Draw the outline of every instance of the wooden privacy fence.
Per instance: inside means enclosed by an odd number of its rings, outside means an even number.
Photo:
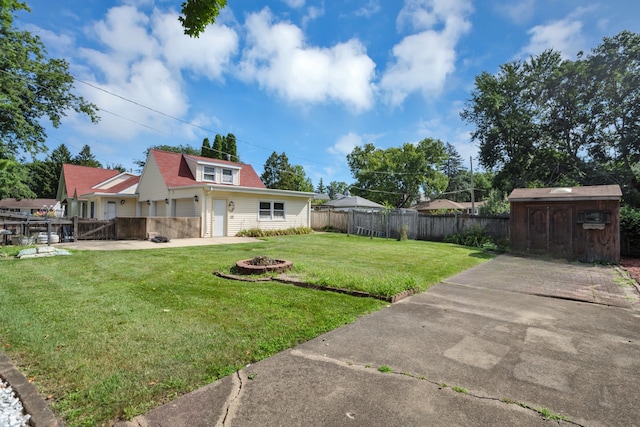
[[[394,238],[398,238],[403,228],[406,227],[408,238],[416,240],[442,241],[448,236],[456,233],[461,234],[478,229],[483,230],[486,235],[496,240],[509,240],[509,217],[461,215],[463,214],[431,215],[421,214],[414,210],[404,209],[397,209],[390,211],[373,211],[369,212],[353,210],[346,212],[313,211],[311,219],[312,228],[317,229],[329,228],[351,234],[356,234]]]

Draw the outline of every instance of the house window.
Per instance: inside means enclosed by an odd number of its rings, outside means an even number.
[[[230,169],[223,169],[222,172],[222,182],[225,183],[233,183],[233,171]]]
[[[215,167],[211,166],[203,166],[203,180],[208,181],[215,181]]]
[[[259,216],[260,220],[285,220],[285,213],[284,202],[275,202],[259,202]]]

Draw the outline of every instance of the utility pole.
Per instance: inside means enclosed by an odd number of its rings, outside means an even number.
[[[471,193],[471,211],[472,215],[475,215],[475,205],[474,188],[474,184],[473,167],[472,158],[470,155],[470,173]]]

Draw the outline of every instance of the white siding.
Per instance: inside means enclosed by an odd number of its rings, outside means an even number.
[[[256,195],[227,193],[229,194],[220,194],[214,192],[214,198],[224,198],[229,201],[233,201],[235,205],[234,212],[227,212],[227,235],[231,236],[235,236],[239,231],[254,228],[277,230],[295,227],[308,227],[310,223],[308,204],[308,198],[294,197],[266,196],[260,197]],[[285,206],[285,220],[259,220],[259,201],[275,201],[284,202]]]
[[[164,203],[164,199],[168,197],[168,191],[156,162],[154,156],[149,156],[138,185],[139,200],[145,205],[147,200],[158,200]]]

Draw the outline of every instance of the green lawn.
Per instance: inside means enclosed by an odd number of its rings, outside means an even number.
[[[248,363],[257,361],[347,323],[385,306],[381,301],[301,288],[274,282],[249,283],[222,279],[212,274],[216,269],[228,272],[235,261],[262,255],[294,261],[293,273],[312,283],[363,290],[387,296],[409,288],[424,290],[444,278],[491,258],[476,249],[438,243],[364,238],[339,234],[310,235],[269,238],[260,243],[132,251],[77,251],[71,256],[17,260],[10,257],[0,259],[3,277],[0,286],[0,344],[25,375],[33,379],[55,412],[70,426],[109,424],[117,419],[130,418],[235,371]]]

